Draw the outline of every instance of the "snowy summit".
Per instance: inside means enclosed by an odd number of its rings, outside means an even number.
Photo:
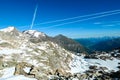
[[[28,34],[37,38],[40,37],[45,37],[46,35],[44,33],[36,31],[37,30],[28,30],[23,32],[26,34]]]
[[[15,28],[14,26],[10,26],[10,27],[3,29],[0,30],[0,31],[7,32],[11,32],[16,29]]]

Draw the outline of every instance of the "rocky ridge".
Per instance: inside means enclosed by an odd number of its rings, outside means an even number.
[[[46,37],[46,35],[40,32],[34,31],[35,30],[22,33],[18,31],[18,30],[13,27],[8,27],[8,28],[0,30],[0,56],[1,60],[0,69],[4,69],[6,67],[15,67],[18,63],[22,63],[27,62],[25,63],[30,64],[34,66],[34,67],[38,69],[38,72],[40,75],[34,78],[36,78],[42,80],[42,79],[45,80],[45,75],[47,79],[47,76],[48,72],[53,72],[58,69],[61,69],[59,70],[64,71],[60,73],[62,74],[65,74],[70,71],[70,69],[69,64],[72,59],[72,53],[71,53],[63,48],[59,46],[55,43],[50,41],[44,41],[40,42],[40,41],[36,43],[31,41],[31,37],[33,37],[41,39],[41,37]]]

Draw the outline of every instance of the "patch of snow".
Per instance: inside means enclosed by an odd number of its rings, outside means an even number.
[[[8,48],[0,50],[0,54],[4,54],[8,55],[14,53],[22,53],[22,51],[18,49],[6,49]]]
[[[74,78],[71,80],[80,80],[78,78]]]
[[[38,46],[39,49],[44,50],[47,48],[44,46]]]
[[[70,65],[69,65],[71,69],[71,73],[82,73],[90,68],[88,68],[88,63],[82,58],[78,56],[74,55],[73,58],[72,62],[70,62]]]
[[[42,63],[39,63],[39,66],[46,66]]]
[[[89,66],[91,66],[95,65],[99,67],[105,67],[109,69],[107,71],[109,72],[113,70],[116,71],[120,70],[117,68],[119,61],[120,63],[120,60],[116,59],[111,60],[107,60],[95,59],[84,59],[84,57],[80,56],[78,56],[72,55],[73,59],[70,63],[69,65],[71,69],[71,73],[82,73],[86,71],[87,70],[89,70]]]
[[[7,78],[11,76],[13,76],[15,69],[14,67],[10,68],[7,68],[2,71],[4,73],[2,77],[3,78]]]
[[[8,41],[4,40],[0,40],[0,44],[5,42],[10,43]]]
[[[27,62],[37,67],[39,66],[39,64],[37,60],[34,60],[30,58],[27,58]]]
[[[120,69],[117,68],[118,64],[119,61],[120,63],[120,60],[116,59],[111,60],[107,60],[95,59],[86,59],[86,61],[92,65],[96,65],[100,67],[104,67],[108,68],[109,71],[114,70],[114,71],[118,71]]]
[[[6,78],[4,78],[0,79],[1,80],[36,80],[38,79],[30,78],[26,77],[22,75],[18,75],[20,76],[13,76]]]
[[[6,32],[10,32],[14,30],[15,28],[13,26],[3,29],[0,30],[1,31]]]
[[[12,59],[12,56],[7,56],[9,55],[5,56],[4,57],[4,61],[8,61]]]
[[[31,68],[29,67],[25,67],[23,70],[27,73],[29,73]]]
[[[46,36],[44,33],[36,31],[37,30],[28,30],[23,33],[25,33],[33,36],[38,38],[39,37],[41,36],[44,37]]]

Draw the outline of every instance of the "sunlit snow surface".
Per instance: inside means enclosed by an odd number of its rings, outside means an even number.
[[[89,64],[96,65],[100,67],[107,67],[108,69],[108,71],[115,70],[113,71],[118,71],[120,69],[117,68],[118,64],[120,61],[120,60],[114,58],[113,60],[108,60],[94,59],[86,59],[87,62],[89,62]]]
[[[25,31],[24,33],[28,33],[28,34],[38,38],[39,37],[41,36],[45,37],[45,34],[41,32],[39,32],[35,30],[27,30],[29,31]]]
[[[74,54],[73,59],[71,63],[70,61],[71,73],[81,73],[85,71],[86,70],[88,70],[88,62],[85,61],[82,57],[76,56]]]
[[[22,53],[22,50],[18,49],[6,49],[8,48],[0,50],[0,54],[4,54],[8,55],[14,53]]]
[[[3,73],[3,75],[0,79],[1,80],[38,80],[33,78],[28,78],[22,75],[16,76],[13,75],[15,68],[13,67],[11,68],[7,68],[3,70],[0,70],[1,73]]]
[[[71,73],[82,73],[89,69],[89,66],[94,65],[95,65],[99,67],[105,67],[109,69],[106,71],[110,72],[111,70],[118,71],[118,67],[117,69],[118,64],[120,61],[120,60],[116,59],[111,60],[107,60],[95,59],[84,59],[83,56],[79,57],[80,56],[75,56],[74,54],[73,59],[70,63],[71,71]]]
[[[13,28],[15,27],[10,26],[12,27],[10,27],[4,29],[0,29],[0,31],[6,32],[10,32],[15,29]]]

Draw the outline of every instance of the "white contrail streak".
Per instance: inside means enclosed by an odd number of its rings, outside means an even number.
[[[36,16],[38,5],[38,3],[35,8],[35,10],[33,16],[32,22],[30,28],[31,30],[33,27]]]
[[[75,22],[80,22],[93,19],[99,18],[112,15],[119,14],[120,12],[115,12],[117,13],[105,14],[93,17],[82,19],[78,20],[65,23],[63,23],[55,25],[42,28],[39,29],[44,29],[51,28],[64,25],[68,24],[77,23]]]
[[[103,12],[102,12],[91,14],[80,16],[68,18],[62,19],[51,21],[44,22],[39,24],[34,24],[37,25],[45,24],[58,22],[69,20],[80,18],[88,17],[93,16],[105,14],[110,13],[116,12],[120,11],[120,9],[116,10],[109,11]]]
[[[31,26],[31,30],[34,24],[34,26],[38,26],[42,24],[52,23],[62,21],[70,20],[79,18],[83,18],[86,17],[84,18],[88,17],[97,16],[101,15],[115,12],[120,11],[120,9],[116,10],[115,10],[103,12],[95,13],[86,15],[74,17],[62,19],[57,20],[53,21],[49,21],[41,23],[35,24],[34,23],[35,17],[33,18],[32,23],[31,25],[27,25],[21,26],[19,27],[25,27],[28,26],[26,27]],[[34,17],[36,14],[38,5],[37,5],[34,13]]]

